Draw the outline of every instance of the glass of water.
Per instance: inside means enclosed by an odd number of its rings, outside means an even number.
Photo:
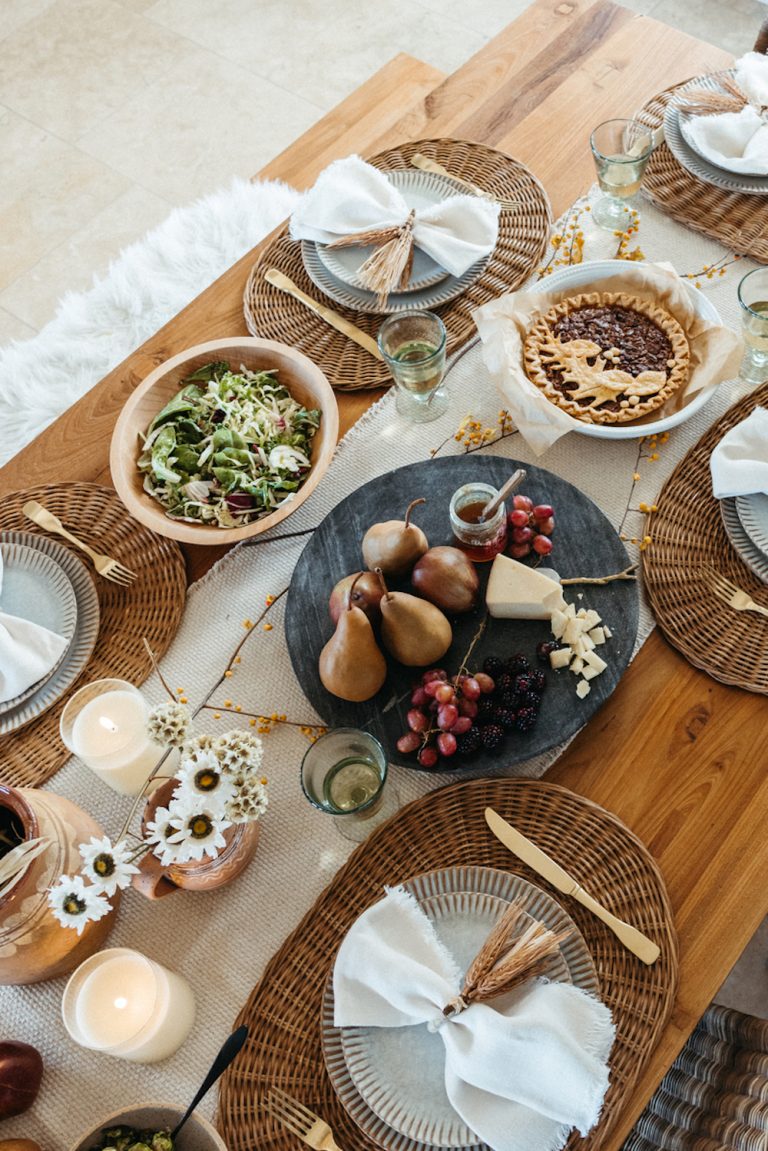
[[[378,740],[365,731],[349,728],[336,728],[319,737],[306,752],[301,767],[301,784],[307,799],[317,808],[335,817],[338,830],[346,838],[359,843],[397,809],[397,796],[392,786],[386,787],[388,765],[384,750]]]
[[[740,371],[740,379],[746,383],[759,384],[768,380],[768,268],[760,267],[746,274],[738,284],[738,298],[741,311],[742,329],[746,347]]]
[[[390,316],[383,324],[378,333],[378,345],[396,385],[396,407],[399,414],[413,422],[427,422],[443,414],[448,406],[447,390],[440,388],[445,372],[446,362],[446,328],[438,315],[424,311],[409,311]]]
[[[644,172],[653,150],[651,130],[637,121],[629,119],[616,119],[601,123],[591,134],[590,143],[595,164],[601,195],[592,207],[592,217],[599,226],[606,229],[622,231],[627,227],[629,210],[635,207]]]

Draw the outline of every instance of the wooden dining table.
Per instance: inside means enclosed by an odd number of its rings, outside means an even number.
[[[768,784],[761,750],[767,708],[763,697],[720,684],[686,662],[655,630],[611,696],[545,777],[613,811],[645,842],[659,864],[669,891],[680,947],[680,984],[675,1008],[619,1122],[600,1146],[605,1151],[619,1148],[638,1115],[768,910],[768,839]],[[407,140],[449,136],[477,141],[508,153],[528,166],[545,186],[556,217],[588,188],[594,176],[588,141],[590,129],[604,118],[630,115],[654,94],[676,82],[730,65],[731,57],[718,48],[604,0],[538,0],[450,77],[408,55],[399,55],[258,174],[306,188],[332,159],[354,152],[369,155]],[[0,495],[38,484],[83,481],[111,485],[108,458],[112,428],[126,398],[151,369],[170,356],[202,340],[246,333],[242,304],[245,281],[265,240],[202,293],[0,471]],[[342,434],[382,392],[338,393]],[[190,581],[199,578],[223,552],[222,547],[184,548]]]

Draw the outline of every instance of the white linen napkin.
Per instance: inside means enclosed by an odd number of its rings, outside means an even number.
[[[62,655],[68,645],[67,639],[34,622],[5,613],[0,606],[0,704],[13,699],[50,672]],[[0,601],[2,592],[3,572],[3,560],[0,552]]]
[[[353,925],[340,947],[334,969],[334,1021],[337,1027],[402,1027],[422,1024],[439,1031],[445,1047],[445,1086],[452,1107],[478,1137],[496,1151],[558,1151],[574,1126],[585,1136],[598,1119],[608,1083],[607,1059],[615,1034],[609,1010],[601,1002],[569,984],[531,981],[504,999],[504,1013],[491,1003],[476,1003],[447,1019],[441,1010],[461,992],[462,974],[411,894],[397,887],[365,912]]]
[[[757,493],[768,494],[768,409],[757,406],[749,416],[734,427],[721,439],[710,458],[710,468],[714,495],[716,499],[730,498]]]
[[[403,224],[410,213],[404,197],[383,173],[357,156],[353,155],[334,162],[320,174],[313,187],[302,196],[290,219],[290,234],[293,239],[305,239],[326,245],[338,238],[364,231]],[[453,276],[460,276],[479,259],[493,250],[498,234],[499,204],[476,196],[459,194],[416,212],[413,231],[414,243]]]
[[[706,158],[716,165],[737,173],[768,174],[768,125],[765,110],[768,105],[768,56],[751,51],[736,61],[734,80],[749,102],[740,112],[706,116],[701,115],[690,118],[685,126],[685,136]]]

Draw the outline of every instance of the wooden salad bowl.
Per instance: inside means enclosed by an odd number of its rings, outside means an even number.
[[[116,423],[110,446],[110,470],[117,493],[131,515],[154,532],[185,543],[208,545],[233,544],[271,529],[291,515],[310,496],[328,469],[338,437],[338,409],[335,395],[324,373],[305,355],[282,343],[251,337],[234,337],[207,341],[190,348],[165,361],[146,377],[129,398]],[[143,489],[144,475],[136,465],[142,449],[142,438],[154,418],[181,387],[185,379],[199,368],[212,361],[227,361],[235,371],[242,365],[253,371],[277,369],[277,378],[304,407],[320,409],[322,414],[319,428],[312,441],[311,471],[293,499],[269,514],[246,525],[234,528],[169,519],[164,506]]]

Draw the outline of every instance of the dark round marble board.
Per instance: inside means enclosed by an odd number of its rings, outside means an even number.
[[[387,656],[391,674],[378,694],[364,703],[349,703],[328,693],[318,678],[319,654],[334,630],[328,609],[329,595],[339,578],[363,568],[360,544],[366,530],[375,522],[403,518],[408,502],[423,495],[427,503],[414,509],[413,520],[424,530],[431,546],[454,543],[447,512],[453,491],[466,482],[481,481],[499,487],[519,465],[527,469],[527,477],[520,489],[537,503],[552,503],[555,511],[554,549],[544,564],[557,570],[561,578],[612,574],[626,568],[631,562],[613,527],[594,502],[567,481],[544,469],[500,457],[470,455],[434,459],[396,469],[367,483],[337,505],[315,531],[297,563],[290,586],[285,619],[286,639],[294,671],[306,696],[326,725],[366,728],[382,742],[391,763],[421,770],[414,757],[397,752],[396,741],[407,729],[405,716],[410,706],[410,688],[424,669],[403,667]],[[483,770],[524,761],[561,743],[585,724],[614,690],[632,655],[638,626],[638,588],[634,581],[620,581],[605,585],[566,586],[565,600],[598,611],[613,635],[600,650],[609,667],[591,682],[591,693],[582,701],[575,693],[578,677],[567,670],[547,671],[547,686],[536,727],[528,733],[509,732],[499,754],[479,753],[470,759],[441,759],[432,771]],[[472,655],[471,670],[479,670],[486,656],[524,653],[535,667],[535,644],[551,637],[548,621],[490,620]],[[439,664],[452,674],[458,667],[485,613],[484,593],[491,564],[478,564],[482,592],[473,612],[452,617],[453,644]],[[392,583],[391,590],[412,591],[407,579]]]

